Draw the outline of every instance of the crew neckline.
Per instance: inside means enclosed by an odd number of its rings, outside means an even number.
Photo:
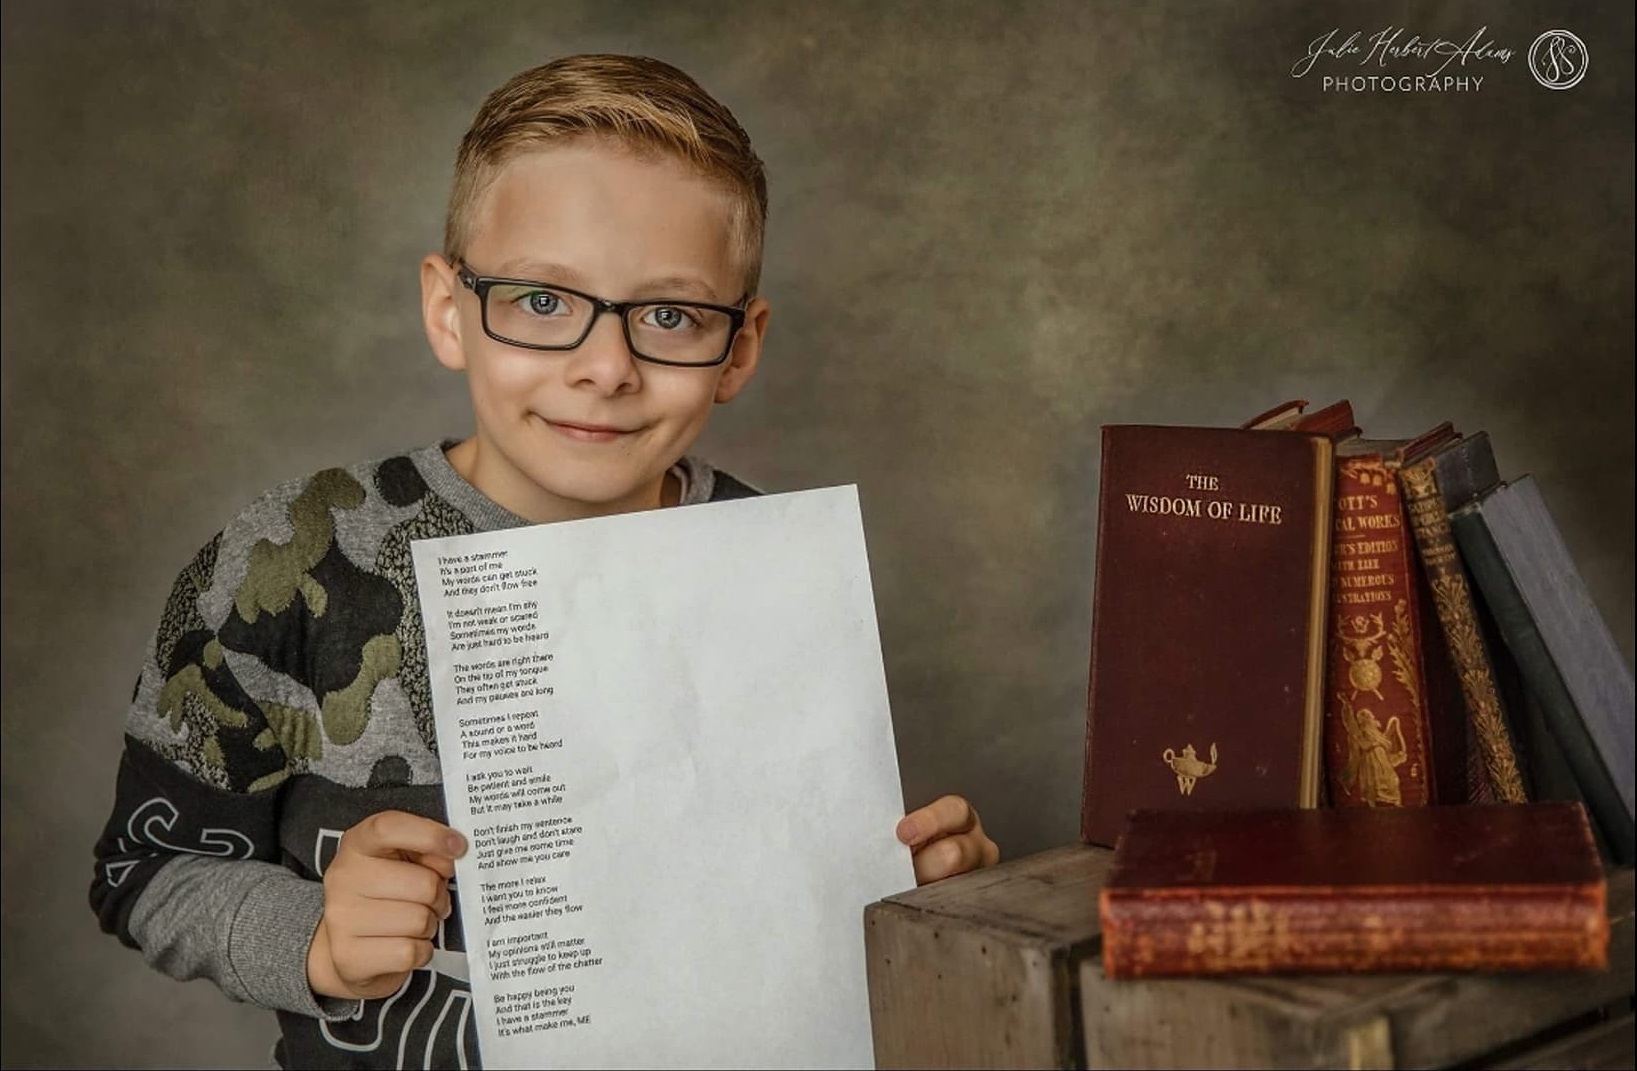
[[[480,532],[533,525],[537,523],[515,513],[491,499],[460,474],[449,461],[446,450],[458,444],[459,440],[447,439],[416,450],[409,457],[430,488],[467,517]],[[696,505],[709,501],[714,488],[714,470],[698,458],[683,457],[669,470],[678,477],[681,488],[678,506]]]

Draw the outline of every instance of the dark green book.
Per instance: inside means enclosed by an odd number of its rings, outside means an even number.
[[[1622,727],[1628,742],[1633,706],[1584,712],[1570,687],[1565,670],[1548,645],[1542,626],[1562,634],[1582,635],[1599,630],[1608,635],[1531,480],[1527,478],[1496,488],[1450,513],[1450,522],[1464,561],[1562,758],[1574,777],[1614,861],[1629,865],[1637,855],[1637,828],[1617,777],[1631,778],[1629,754],[1623,771],[1611,767],[1588,722],[1587,713],[1599,720],[1610,750],[1618,756]],[[1631,679],[1615,651],[1610,669],[1606,650],[1589,654],[1596,661],[1570,665],[1569,672],[1580,674],[1579,690],[1584,694],[1618,693],[1621,673],[1629,690]],[[1555,580],[1571,598],[1576,587],[1583,605],[1577,622],[1565,622],[1564,597],[1544,606],[1538,588]],[[1615,679],[1598,684],[1584,678],[1611,673]],[[1526,585],[1534,593],[1539,617],[1525,592]],[[1567,654],[1586,656],[1585,649]]]

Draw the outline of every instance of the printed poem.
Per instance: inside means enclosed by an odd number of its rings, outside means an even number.
[[[447,618],[450,660],[447,676],[453,692],[463,796],[472,857],[479,875],[480,920],[466,919],[466,933],[478,937],[468,956],[482,956],[494,989],[496,1033],[503,1038],[588,1026],[593,1016],[574,1012],[577,993],[604,962],[586,935],[587,906],[565,878],[563,869],[579,848],[583,830],[573,813],[573,785],[564,777],[574,744],[556,709],[556,650],[537,595],[537,569],[513,567],[509,550],[437,555],[438,584]],[[457,809],[450,791],[452,821]]]
[[[912,858],[891,834],[904,808],[857,490],[851,486],[411,540],[446,821],[466,836],[470,848],[454,863],[457,915],[448,922],[466,962],[435,961],[451,977],[464,966],[471,998],[458,1018],[423,1001],[400,1010],[447,1030],[474,1028],[483,1066],[499,1071],[544,1067],[735,1066],[871,1067],[873,1059],[866,953],[857,907],[914,885]],[[808,782],[824,785],[825,806],[813,808]],[[398,1062],[421,1063],[419,1041]]]

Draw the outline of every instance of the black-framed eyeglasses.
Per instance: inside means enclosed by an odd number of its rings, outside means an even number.
[[[614,313],[620,317],[629,351],[639,359],[661,365],[689,367],[715,366],[726,360],[734,340],[745,319],[748,294],[733,306],[678,300],[613,301],[567,287],[527,280],[476,275],[464,263],[455,265],[460,282],[480,298],[483,330],[492,339],[522,348],[545,351],[572,351],[584,342],[602,313]]]

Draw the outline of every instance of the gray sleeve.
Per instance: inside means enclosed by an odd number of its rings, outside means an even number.
[[[356,1016],[361,1003],[315,995],[307,979],[307,954],[323,910],[323,885],[269,862],[180,855],[166,863],[151,879],[132,908],[129,928],[149,966],[177,980],[211,979],[232,999],[330,1021]]]

